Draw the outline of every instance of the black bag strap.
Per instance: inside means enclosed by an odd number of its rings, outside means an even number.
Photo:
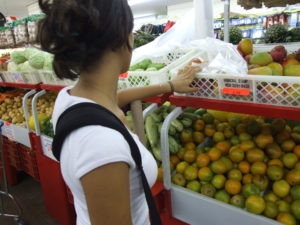
[[[56,123],[55,135],[53,140],[52,149],[54,155],[59,162],[60,156],[61,151],[64,141],[69,134],[78,129],[82,127],[93,125],[98,125],[110,128],[116,130],[121,133],[130,146],[131,154],[133,158],[137,168],[141,174],[142,183],[149,210],[150,217],[152,225],[162,225],[160,217],[155,205],[148,182],[143,169],[141,155],[138,147],[136,143],[126,127],[114,114],[105,108],[97,104],[91,103],[81,103],[74,105],[63,112],[59,118],[57,124]]]

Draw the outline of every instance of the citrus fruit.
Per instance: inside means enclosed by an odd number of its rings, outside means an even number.
[[[267,170],[267,174],[271,181],[272,180],[274,181],[281,180],[284,174],[283,169],[281,167],[277,166],[269,166]]]
[[[185,143],[184,148],[187,150],[195,150],[196,146],[193,142],[187,142],[189,143]]]
[[[226,128],[225,124],[223,123],[219,123],[217,126],[217,131],[220,132],[224,132],[224,131]]]
[[[248,131],[246,130],[247,128],[245,124],[238,124],[235,128],[237,134],[239,135],[243,133],[246,133]]]
[[[291,206],[291,210],[293,215],[294,215],[296,219],[300,219],[300,200],[297,200],[293,202]]]
[[[264,175],[266,173],[267,167],[265,163],[261,162],[256,162],[252,164],[251,167],[251,173],[254,175]]]
[[[299,159],[300,157],[300,145],[296,145],[298,146],[295,146],[293,151],[298,157]]]
[[[290,168],[288,169],[294,168],[294,167],[298,161],[298,158],[296,154],[292,153],[287,153],[284,155],[283,156],[282,160],[285,167]]]
[[[178,156],[173,155],[171,156],[170,157],[170,162],[172,162],[175,167],[180,161],[180,158],[179,160]]]
[[[276,217],[278,214],[279,213],[278,208],[276,204],[277,203],[271,202],[266,202],[266,206],[264,211],[263,213],[266,217],[274,219],[272,218],[276,218]]]
[[[275,143],[274,143],[267,145],[266,149],[266,153],[270,159],[279,159],[282,155],[282,151],[279,145]]]
[[[194,141],[193,140],[192,135],[192,131],[188,130],[183,130],[180,135],[180,139],[182,143],[186,143]]]
[[[245,198],[241,195],[236,195],[232,196],[232,197],[230,201],[230,204],[240,208],[244,208],[245,206]]]
[[[218,191],[217,191],[214,197],[215,199],[226,203],[229,203],[230,199],[230,195],[224,190],[220,190]]]
[[[248,184],[252,183],[252,181],[253,175],[251,174],[247,174],[243,176],[242,183],[244,184]]]
[[[276,203],[278,207],[279,212],[285,212],[289,213],[290,211],[290,204],[283,200],[280,200],[276,202]]]
[[[269,167],[272,166],[278,166],[282,168],[284,167],[283,162],[279,159],[273,159],[268,161],[268,165]]]
[[[281,145],[281,147],[283,151],[290,152],[294,150],[292,149],[294,149],[296,145],[294,141],[292,140],[288,140],[284,141]]]
[[[246,157],[248,162],[251,163],[258,162],[262,162],[264,159],[265,154],[264,153],[262,150],[255,148],[256,149],[252,149],[248,151],[247,150]]]
[[[211,183],[215,188],[220,189],[224,187],[226,179],[224,175],[215,175],[212,179]]]
[[[207,184],[203,184],[201,187],[201,194],[211,197],[213,197],[215,194],[216,190],[214,186],[208,183]]]
[[[224,131],[224,135],[226,138],[230,138],[234,136],[234,129],[230,127],[226,127]]]
[[[297,224],[296,220],[290,213],[286,213],[282,212],[283,213],[279,213],[276,219],[278,221],[286,225],[295,225]]]
[[[219,142],[214,146],[219,149],[220,149],[223,155],[224,155],[228,154],[229,150],[230,150],[231,146],[230,142],[226,141],[221,141]]]
[[[198,144],[202,143],[204,141],[205,137],[203,133],[198,131],[194,131],[196,132],[193,132],[193,141]]]
[[[262,175],[254,175],[252,180],[253,184],[256,184],[260,189],[262,191],[267,189],[269,182],[268,178],[266,177],[268,176]]]
[[[222,153],[220,152],[222,151],[217,148],[213,148],[208,152],[208,156],[209,156],[211,161],[215,161],[219,159],[220,158]]]
[[[230,194],[234,195],[238,194],[241,190],[241,185],[240,181],[234,180],[229,179],[229,181],[228,179],[225,183],[225,190]]]
[[[290,191],[290,185],[284,180],[280,180],[275,182],[274,181],[272,189],[273,191],[277,196],[282,198],[288,195]]]
[[[267,201],[276,203],[278,200],[279,199],[278,196],[277,196],[271,191],[272,192],[268,192],[265,196],[264,194],[264,199]]]
[[[213,124],[215,119],[213,115],[209,113],[205,113],[202,117],[205,123],[208,124]]]
[[[223,156],[219,159],[224,162],[227,168],[227,171],[233,168],[233,164],[231,160],[228,158]]]
[[[182,174],[178,173],[172,176],[172,182],[177,185],[182,186],[182,187],[186,185],[186,180]]]
[[[270,144],[274,142],[274,140],[273,136],[264,134],[259,134],[261,135],[256,136],[255,140],[254,138],[256,145],[259,147],[257,148],[263,149]]]
[[[264,199],[258,195],[250,195],[246,200],[245,206],[246,206],[247,211],[248,211],[255,214],[259,214],[263,213],[266,207],[266,205]]]
[[[290,194],[283,198],[284,202],[285,201],[289,204],[291,204],[293,201],[293,199]]]
[[[209,162],[210,164],[210,159],[208,155],[203,153],[198,155],[196,160],[197,166],[201,168],[201,167],[205,167],[208,166]]]
[[[291,136],[289,131],[285,130],[276,135],[276,142],[280,144],[281,144],[285,141],[289,140]]]
[[[192,163],[196,160],[197,154],[195,150],[187,150],[184,154],[184,161],[189,162],[187,163]]]
[[[186,151],[184,148],[182,148],[176,153],[178,154],[176,154],[179,159],[182,160],[184,159],[184,155]]]
[[[240,132],[239,137],[240,142],[247,141],[248,141],[252,140],[252,136],[250,134],[246,133],[241,133]]]
[[[247,198],[252,195],[259,195],[260,191],[259,187],[255,184],[252,183],[244,185],[242,189],[242,193],[245,198]]]
[[[212,137],[216,131],[214,126],[213,125],[209,125],[209,124],[205,126],[204,133],[206,136]]]
[[[231,137],[230,141],[232,145],[236,145],[240,144],[240,140],[238,136],[235,136]]]
[[[241,123],[241,121],[239,117],[231,117],[228,121],[230,125],[230,126],[235,127]]]
[[[227,170],[226,164],[222,161],[221,160],[217,160],[217,161],[212,162],[211,167],[210,167],[212,171],[216,174],[222,174],[226,172]]]
[[[163,169],[162,168],[158,168],[157,180],[159,181],[163,181]]]
[[[249,150],[254,148],[256,147],[255,143],[251,140],[249,140],[241,142],[240,146],[241,147],[239,148],[245,152],[249,151]]]
[[[300,184],[300,169],[294,169],[290,171],[289,171],[286,176],[286,181],[291,185],[296,185]]]
[[[200,168],[198,172],[198,178],[202,181],[210,181],[213,177],[213,172],[209,169],[211,168],[205,167],[201,168]]]
[[[173,172],[175,168],[174,164],[171,162],[170,163],[170,171]]]
[[[294,169],[300,169],[300,162],[297,162],[295,166],[294,165]]]
[[[203,131],[205,126],[205,122],[202,120],[196,120],[194,123],[193,127],[195,131]]]
[[[201,188],[201,185],[199,181],[193,180],[194,181],[190,181],[187,185],[186,187],[191,190],[197,192],[199,192]]]
[[[213,136],[213,141],[217,143],[221,141],[224,141],[225,139],[225,137],[223,133],[218,131],[219,132],[215,132]]]
[[[241,161],[238,165],[238,169],[244,174],[248,174],[250,171],[251,166],[250,166],[249,162],[245,161]]]
[[[235,149],[231,151],[230,150],[229,156],[232,162],[240,162],[244,159],[245,155],[244,151],[240,149]]]
[[[291,189],[291,195],[294,201],[295,200],[300,200],[300,185],[296,185],[295,187],[294,185]]]
[[[187,166],[185,170],[184,171],[184,176],[187,181],[191,181],[196,179],[198,175],[198,171],[197,168],[196,168],[193,166]]]
[[[227,175],[228,179],[236,180],[241,181],[242,179],[242,174],[240,170],[236,169],[231,169],[228,173]]]
[[[190,165],[186,162],[185,161],[178,163],[176,167],[176,171],[179,173],[183,174],[187,166],[188,166]]]

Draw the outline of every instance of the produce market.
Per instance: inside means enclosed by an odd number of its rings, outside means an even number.
[[[300,0],[254,0],[183,0],[161,0],[122,1],[131,8],[134,20],[131,62],[125,73],[118,75],[116,89],[121,100],[126,90],[137,90],[137,96],[148,96],[141,99],[134,98],[129,104],[119,106],[125,121],[117,114],[119,119],[151,154],[158,168],[155,184],[149,187],[162,225],[217,225],[221,224],[242,225],[295,225],[300,224]],[[83,225],[78,216],[81,200],[69,183],[54,147],[58,139],[59,120],[55,114],[61,107],[61,95],[89,84],[81,80],[81,67],[96,55],[97,49],[107,48],[98,43],[91,43],[79,47],[86,55],[77,55],[70,50],[67,57],[59,55],[66,49],[62,40],[66,39],[74,49],[78,40],[82,41],[80,34],[69,30],[67,35],[59,31],[55,33],[59,41],[49,47],[52,53],[46,52],[43,40],[48,38],[39,30],[47,17],[37,1],[0,0],[0,124],[1,128],[0,151],[0,224],[7,225]],[[186,82],[187,71],[197,67],[195,75],[187,85],[188,89],[177,91],[176,81]],[[155,224],[145,186],[139,187],[145,194],[150,212],[151,224]],[[59,68],[67,67],[69,62],[73,67],[68,68],[69,76],[61,76]],[[146,92],[152,87],[160,90],[150,97]],[[83,110],[78,120],[89,120]],[[90,55],[84,49],[94,45],[96,46]],[[87,28],[83,31],[87,32],[99,23],[91,23]],[[135,159],[130,142],[125,138],[127,142],[135,163]],[[99,38],[109,34],[104,28]],[[68,57],[79,61],[71,64]],[[105,148],[106,144],[100,143],[98,148]],[[62,66],[57,63],[58,59],[63,60]],[[69,21],[57,21],[63,25]],[[112,47],[113,54],[119,51]],[[78,99],[85,95],[75,95]],[[89,122],[89,126],[99,123]]]

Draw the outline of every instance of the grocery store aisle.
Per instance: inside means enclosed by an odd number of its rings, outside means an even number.
[[[17,185],[10,187],[10,192],[19,202],[23,210],[22,220],[25,221],[25,225],[60,225],[55,221],[47,214],[44,206],[41,188],[39,183],[30,177],[26,175],[22,174],[20,178],[21,182]],[[13,220],[8,218],[0,217],[0,225],[16,225]],[[13,213],[14,207],[13,209],[12,204],[9,199],[5,199],[5,206],[7,213]]]

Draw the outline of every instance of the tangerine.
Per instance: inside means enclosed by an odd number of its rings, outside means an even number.
[[[294,147],[295,149],[296,143],[292,140],[288,140],[284,141],[281,145],[282,150],[288,152],[293,151]]]
[[[227,171],[233,168],[233,164],[231,160],[228,158],[224,156],[223,156],[219,159],[222,161],[226,164],[227,170]]]
[[[245,140],[247,141],[242,141],[240,145],[240,149],[246,152],[251,149],[255,148],[256,147],[255,143],[251,140]]]
[[[266,207],[263,214],[267,217],[270,218],[276,218],[276,217],[278,214],[279,213],[277,205],[273,202],[266,202]]]
[[[202,181],[210,181],[213,177],[213,173],[210,168],[206,167],[202,167],[204,168],[200,168],[198,172],[198,178]]]
[[[179,159],[182,160],[184,159],[184,153],[187,151],[183,148],[182,148],[176,153],[178,154],[176,154]]]
[[[231,169],[228,173],[227,175],[228,179],[236,180],[241,181],[243,177],[241,171],[237,169]]]
[[[234,195],[238,194],[241,190],[242,185],[241,185],[240,181],[230,179],[226,181],[225,186],[225,190],[230,194]]]
[[[295,155],[296,154],[298,157],[299,159],[300,157],[300,145],[298,145],[296,146],[295,147],[293,151]]]
[[[214,135],[216,131],[214,126],[212,125],[206,125],[204,131],[205,135],[211,137]]]
[[[244,208],[245,204],[245,198],[241,195],[235,195],[231,198],[230,203],[230,204],[235,206],[239,208]]]
[[[245,186],[245,184],[249,184],[253,182],[252,181],[253,175],[251,174],[247,174],[243,176],[242,182]]]
[[[256,162],[252,164],[251,167],[251,173],[254,175],[264,175],[266,173],[267,169],[267,167],[265,163],[261,162]]]
[[[211,170],[216,174],[222,174],[226,172],[227,170],[226,164],[222,161],[221,160],[217,160],[217,161],[212,162],[211,166]]]
[[[201,168],[201,167],[205,167],[209,165],[210,161],[210,157],[206,154],[202,153],[198,155],[196,160],[197,166]]]
[[[269,157],[272,159],[279,159],[282,155],[282,151],[279,145],[275,143],[270,143],[272,144],[267,145],[266,149],[266,153],[268,156]]]
[[[202,120],[196,120],[194,123],[193,127],[195,131],[203,131],[205,126],[205,122]]]
[[[263,213],[266,207],[266,205],[264,199],[258,195],[252,195],[248,197],[246,201],[246,207],[247,211],[248,211],[255,214],[259,214]]]
[[[273,159],[268,161],[268,165],[269,167],[272,166],[278,166],[282,168],[284,167],[283,162],[279,159]]]
[[[184,155],[184,160],[189,163],[192,163],[196,160],[197,154],[195,150],[187,150]]]
[[[251,166],[250,166],[249,162],[245,161],[241,161],[238,165],[238,169],[244,174],[248,174],[250,171]]]
[[[224,155],[228,154],[229,150],[230,150],[231,146],[230,142],[226,141],[221,141],[219,142],[214,146],[219,149],[220,149],[223,155]]]
[[[213,148],[208,152],[208,156],[209,156],[211,161],[215,161],[219,159],[220,158],[222,153],[221,150],[220,150],[217,148]]]
[[[224,187],[226,181],[226,177],[223,175],[215,175],[212,180],[211,183],[215,188],[220,189]]]
[[[279,213],[276,219],[278,221],[286,225],[296,225],[297,223],[295,218],[289,213]]]
[[[185,169],[186,169],[187,165],[188,166],[190,165],[186,162],[185,161],[178,163],[176,167],[176,171],[179,173],[183,174]]]
[[[192,142],[187,142],[189,143],[185,143],[184,148],[187,150],[195,150],[196,149],[196,145]]]
[[[282,198],[288,195],[290,191],[290,186],[287,181],[283,180],[278,180],[280,181],[275,181],[273,184],[272,189],[273,191],[277,196]]]
[[[198,169],[193,166],[187,166],[185,170],[184,171],[184,176],[187,181],[191,181],[196,179],[198,174]]]
[[[180,135],[180,139],[182,143],[186,143],[194,141],[193,140],[192,135],[192,131],[188,130],[183,130]]]
[[[193,132],[193,141],[198,144],[202,143],[204,141],[205,137],[203,133],[198,131],[194,131],[196,132]]]
[[[234,149],[230,151],[229,155],[230,159],[234,162],[238,162],[237,163],[242,161],[243,160],[245,156],[244,151],[238,148],[236,149]]]
[[[216,143],[221,142],[219,141],[224,141],[225,139],[225,137],[223,133],[218,131],[214,133],[213,137],[213,141]]]
[[[296,154],[292,153],[286,153],[283,157],[282,159],[284,166],[290,169],[294,168],[294,167],[298,161],[298,158]]]
[[[270,179],[271,180],[275,181],[280,180],[283,178],[284,172],[282,168],[278,166],[269,166],[267,170],[267,174]]]
[[[269,182],[268,178],[266,176],[262,175],[254,175],[252,181],[255,184],[259,187],[261,191],[263,191],[267,189]]]
[[[300,169],[292,169],[294,170],[289,171],[286,176],[286,181],[291,185],[300,185]]]
[[[248,162],[251,163],[258,162],[262,162],[264,159],[265,155],[263,151],[259,149],[255,148],[256,149],[252,149],[248,151],[247,150],[246,157]]]
[[[173,155],[171,156],[170,157],[170,161],[175,167],[180,161],[180,160],[178,156]]]

